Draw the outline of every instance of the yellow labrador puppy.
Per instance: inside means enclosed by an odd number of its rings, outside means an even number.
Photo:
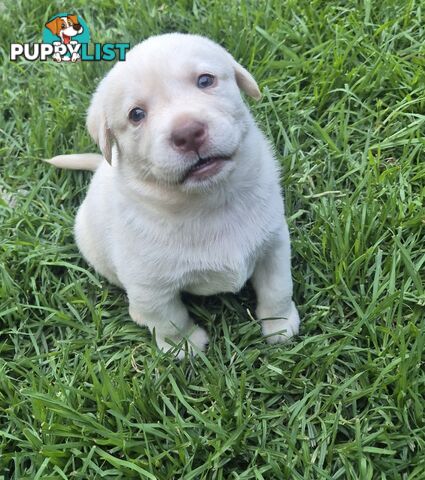
[[[53,157],[50,162],[59,167],[95,170],[87,195],[78,212],[74,229],[77,243],[84,257],[103,276],[126,291],[129,301],[129,312],[132,319],[155,333],[157,345],[164,351],[179,343],[178,357],[184,356],[184,339],[193,353],[206,347],[208,337],[206,331],[194,323],[181,299],[181,291],[202,295],[239,291],[250,277],[257,295],[258,305],[256,312],[268,341],[272,343],[284,341],[298,332],[299,316],[292,299],[292,284],[290,264],[290,242],[279,181],[279,169],[270,145],[256,124],[240,94],[240,89],[253,98],[260,99],[260,92],[254,79],[227,51],[207,38],[194,35],[173,33],[149,38],[129,51],[125,62],[118,62],[101,82],[92,99],[87,118],[88,131],[101,149],[103,156],[88,154]]]

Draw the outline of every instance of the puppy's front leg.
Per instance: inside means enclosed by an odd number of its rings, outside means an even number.
[[[290,241],[288,229],[286,222],[273,243],[265,253],[257,262],[252,279],[252,282],[257,294],[257,318],[262,320],[262,330],[269,343],[283,342],[298,333],[300,320],[297,309],[292,299],[293,286],[292,285],[290,251]]]
[[[180,344],[183,340],[187,340],[190,354],[196,354],[196,349],[204,350],[208,342],[208,336],[205,330],[194,324],[193,320],[189,317],[188,311],[181,300],[178,292],[171,293],[133,291],[133,290],[127,291],[130,305],[129,310],[130,315],[133,320],[140,325],[147,326],[152,334],[155,332],[156,341],[159,348],[163,351],[167,351],[173,348],[173,344]],[[177,358],[183,358],[185,353],[183,344],[177,354]]]

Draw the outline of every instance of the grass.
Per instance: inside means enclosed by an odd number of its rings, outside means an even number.
[[[264,98],[251,106],[254,114],[275,145],[282,165],[288,218],[292,235],[295,294],[303,319],[301,335],[288,346],[268,346],[261,337],[259,324],[251,316],[256,301],[248,285],[238,296],[224,295],[208,298],[187,297],[192,315],[209,330],[212,338],[207,354],[177,362],[154,348],[147,332],[130,322],[125,295],[95,274],[80,257],[72,237],[73,218],[91,177],[87,173],[55,170],[39,160],[59,153],[96,151],[84,128],[84,114],[95,85],[111,65],[106,62],[66,65],[8,60],[9,42],[38,42],[46,18],[64,9],[62,2],[18,0],[0,5],[2,16],[1,110],[0,369],[0,480],[77,479],[352,479],[423,480],[425,476],[424,262],[424,122],[425,96],[423,2],[416,0],[348,1],[289,0],[234,2],[100,0],[95,5],[77,0],[70,5],[88,22],[94,42],[137,42],[152,34],[178,30],[206,34],[228,48],[258,79]]]

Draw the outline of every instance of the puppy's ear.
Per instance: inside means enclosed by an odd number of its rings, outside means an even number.
[[[248,95],[258,101],[261,97],[261,93],[257,84],[254,78],[247,70],[234,60],[234,65],[235,77],[238,87]]]
[[[103,82],[101,82],[92,99],[87,115],[86,125],[89,133],[94,141],[96,142],[105,158],[111,165],[112,158],[112,148],[113,136],[107,122],[106,113],[104,107],[104,101],[105,97],[104,92],[105,86]]]
[[[49,29],[54,35],[58,35],[58,32],[59,34],[61,28],[60,25],[62,21],[60,18],[61,17],[56,17],[56,18],[45,24],[45,27]]]
[[[70,19],[72,23],[73,24],[77,24],[79,23],[77,17],[77,15],[68,15],[68,19]]]

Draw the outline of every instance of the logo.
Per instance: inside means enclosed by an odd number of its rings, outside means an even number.
[[[65,61],[69,61],[74,62],[81,59],[81,54],[80,52],[82,44],[88,44],[90,40],[90,35],[89,30],[83,19],[77,15],[59,14],[48,21],[45,25],[42,35],[43,43],[53,45],[55,50],[52,56],[53,60],[58,62]]]
[[[78,61],[111,61],[116,60],[125,61],[126,52],[130,47],[130,43],[108,43],[102,44],[98,43],[90,44],[90,33],[87,25],[81,16],[67,13],[59,13],[50,18],[44,26],[42,34],[42,43],[15,43],[10,45],[10,61],[16,61],[19,57],[31,61],[39,60],[44,61],[51,59],[58,63],[65,62],[69,62],[74,63]]]

